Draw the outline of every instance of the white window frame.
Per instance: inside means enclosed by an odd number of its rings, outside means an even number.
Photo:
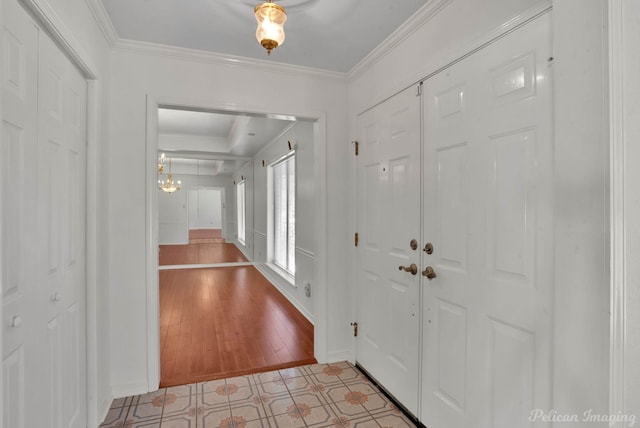
[[[295,217],[296,195],[295,189],[297,180],[297,173],[295,151],[292,151],[273,162],[268,165],[268,205],[269,209],[268,214],[268,261],[269,266],[292,284],[295,285],[295,253],[296,249],[295,240]],[[278,217],[276,214],[275,181],[274,172],[276,167],[289,162],[294,167],[293,180],[293,200],[287,197],[287,206],[290,207],[292,202],[294,209],[294,214],[293,239],[289,233],[289,222],[290,218],[287,214],[286,255],[286,264],[276,259],[276,247],[277,243],[276,230],[276,221]],[[291,195],[289,180],[287,182],[287,196]]]
[[[246,245],[246,183],[244,179],[236,184],[236,209],[237,231],[237,241],[243,245]]]

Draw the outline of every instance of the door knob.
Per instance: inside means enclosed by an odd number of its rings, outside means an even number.
[[[13,316],[10,323],[10,326],[15,328],[19,327],[22,323],[22,319],[21,317],[16,315],[17,316]]]
[[[399,266],[399,270],[404,270],[405,272],[409,272],[413,275],[416,275],[418,271],[417,265],[413,263],[409,266]]]
[[[421,272],[423,276],[427,277],[430,280],[434,279],[437,276],[434,270],[431,266],[427,266],[424,271]]]
[[[434,249],[433,246],[433,244],[429,242],[430,243],[425,244],[425,246],[423,250],[425,252],[428,254],[432,254]]]

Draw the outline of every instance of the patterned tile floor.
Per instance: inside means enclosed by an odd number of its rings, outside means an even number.
[[[416,426],[395,406],[356,368],[346,362],[327,365],[319,364],[168,388],[144,395],[115,399],[101,428],[302,428],[403,428]]]

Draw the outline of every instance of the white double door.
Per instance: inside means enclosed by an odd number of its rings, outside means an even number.
[[[15,0],[6,0],[1,3],[4,10],[2,74],[3,112],[1,156],[2,188],[2,310],[3,426],[7,428],[58,427],[86,427],[85,233],[86,83],[77,70]]]
[[[533,408],[550,409],[553,247],[553,196],[551,67],[547,60],[551,55],[551,15],[544,15],[423,82],[421,98],[414,87],[358,116],[358,210],[357,311],[360,333],[357,339],[357,361],[426,426],[441,428],[511,428],[537,426],[528,419]],[[398,268],[417,264],[417,275]],[[410,249],[410,239],[418,239],[417,250]],[[428,266],[437,276],[428,279]]]

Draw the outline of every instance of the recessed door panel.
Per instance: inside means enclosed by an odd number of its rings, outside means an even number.
[[[490,200],[488,207],[488,227],[487,251],[491,274],[496,277],[521,283],[531,282],[535,260],[535,238],[534,229],[536,222],[536,209],[535,186],[536,182],[535,165],[535,134],[532,129],[512,134],[490,138],[490,150],[492,154],[492,177],[487,193]]]
[[[363,229],[362,233],[364,244],[368,250],[377,250],[381,249],[380,242],[382,232],[379,228],[380,222],[380,212],[381,184],[380,171],[382,167],[377,162],[364,167],[364,178],[362,183],[364,196],[364,203],[362,213],[362,225]]]
[[[529,418],[531,410],[536,408],[534,406],[533,393],[536,382],[534,376],[534,333],[506,324],[498,320],[490,319],[489,324],[490,338],[489,342],[490,350],[490,364],[491,426],[496,427],[510,426],[517,427],[530,426]]]
[[[21,236],[20,232],[24,226],[22,216],[24,195],[21,191],[20,185],[14,186],[5,185],[3,194],[4,218],[3,252],[4,258],[4,271],[2,296],[5,302],[12,298],[18,298],[24,287],[24,277],[20,274],[22,267],[22,260],[24,256],[19,249]],[[25,174],[24,143],[25,134],[21,128],[4,120],[3,125],[3,172],[4,170],[3,183],[16,182],[22,184],[26,178]]]
[[[437,304],[438,312],[436,317],[438,346],[437,363],[441,370],[437,373],[438,379],[437,395],[450,406],[460,412],[465,412],[466,390],[467,331],[467,314],[464,307],[441,300]]]
[[[437,231],[438,239],[439,268],[454,269],[463,272],[467,270],[468,234],[468,197],[467,158],[468,148],[466,142],[453,146],[440,148],[436,151],[438,176],[437,177],[437,192],[438,222],[440,226]]]

